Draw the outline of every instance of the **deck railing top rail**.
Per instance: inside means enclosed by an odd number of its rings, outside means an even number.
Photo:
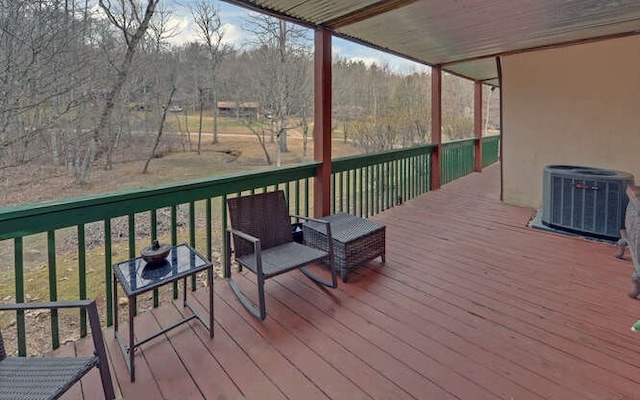
[[[294,180],[312,177],[319,163],[310,162],[298,166],[266,169],[249,173],[239,173],[213,178],[207,178],[143,188],[122,190],[109,193],[92,195],[46,202],[0,208],[0,240],[8,239],[121,216],[160,208],[195,200],[204,199]]]
[[[332,173],[340,172],[357,168],[361,168],[382,163],[403,159],[426,154],[430,154],[435,145],[431,144],[427,144],[406,148],[389,150],[371,154],[365,154],[339,158],[332,160]]]

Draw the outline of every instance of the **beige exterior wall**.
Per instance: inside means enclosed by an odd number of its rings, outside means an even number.
[[[640,183],[640,36],[631,37],[508,56],[502,58],[503,76],[502,86],[503,106],[503,186],[504,202],[539,208],[542,201],[542,172],[545,165],[554,164],[582,165],[622,170],[634,174],[636,183]]]

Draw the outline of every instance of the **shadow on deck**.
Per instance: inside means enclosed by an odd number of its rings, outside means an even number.
[[[639,303],[626,297],[633,265],[627,260],[615,259],[615,246],[526,228],[534,210],[505,205],[499,202],[499,167],[493,166],[371,218],[387,225],[387,265],[376,260],[351,275],[349,282],[332,291],[323,290],[297,272],[266,281],[268,318],[262,324],[243,309],[225,282],[218,279],[215,286],[215,339],[209,339],[206,331],[197,321],[143,346],[136,359],[137,381],[132,384],[110,329],[104,331],[117,388],[125,399],[403,399],[632,399],[640,397],[640,337],[628,329],[640,315]],[[183,308],[167,304],[136,317],[136,330],[143,335],[176,319]],[[97,375],[86,378],[69,397],[99,398],[101,392]],[[202,304],[206,304],[206,290],[195,294]],[[253,280],[238,278],[243,287],[253,286]],[[75,344],[78,353],[88,347],[81,341]]]

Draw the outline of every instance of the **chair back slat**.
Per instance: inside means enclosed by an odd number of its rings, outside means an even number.
[[[261,239],[261,249],[266,249],[294,241],[291,229],[291,221],[288,207],[283,190],[273,192],[269,192],[227,199],[231,227]],[[234,237],[234,250],[237,257],[253,253],[253,245],[247,241]]]

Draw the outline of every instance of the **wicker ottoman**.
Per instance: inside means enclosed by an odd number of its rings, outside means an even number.
[[[347,282],[347,273],[360,265],[380,256],[383,262],[385,261],[385,225],[380,224],[360,217],[345,213],[337,213],[322,218],[331,223],[335,266],[343,281]],[[310,222],[303,224],[303,235],[305,244],[322,250],[327,251],[326,231],[321,224]]]

